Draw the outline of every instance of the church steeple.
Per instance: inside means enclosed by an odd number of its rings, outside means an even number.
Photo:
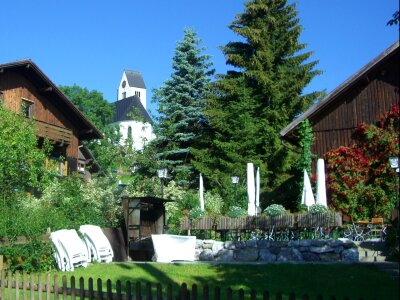
[[[123,73],[118,90],[118,101],[132,96],[139,98],[144,108],[146,109],[146,87],[142,76],[140,72],[129,70],[125,70]]]

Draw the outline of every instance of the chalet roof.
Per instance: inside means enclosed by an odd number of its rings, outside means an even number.
[[[152,123],[152,121],[148,113],[137,96],[133,96],[114,102],[116,114],[115,112],[114,122],[117,122],[133,120],[132,116],[128,115],[131,113],[137,111],[144,120],[144,121],[148,123]]]
[[[128,83],[130,87],[134,87],[139,88],[146,89],[146,87],[144,81],[140,72],[129,70],[125,70],[126,78],[127,76]]]
[[[0,64],[0,72],[4,72],[6,70],[14,70],[17,72],[21,73],[36,87],[39,94],[45,94],[48,98],[52,100],[54,105],[56,105],[59,110],[64,113],[65,117],[74,125],[77,130],[79,138],[84,140],[93,139],[98,139],[103,137],[102,133],[96,128],[94,124],[83,115],[83,114],[41,70],[31,59],[23,60]]]
[[[314,118],[322,112],[325,107],[339,99],[339,97],[350,89],[360,80],[366,77],[371,72],[384,62],[394,55],[398,55],[399,49],[399,41],[397,41],[385,50],[354,74],[333,90],[333,91],[320,101],[311,106],[310,108],[284,128],[280,133],[281,138],[286,139],[290,136],[301,122],[306,119]]]

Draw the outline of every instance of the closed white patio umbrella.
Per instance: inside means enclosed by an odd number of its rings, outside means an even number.
[[[255,214],[257,215],[259,213],[260,209],[260,205],[259,201],[260,197],[260,169],[261,168],[257,167],[256,178],[256,186],[255,205]]]
[[[200,172],[199,185],[199,194],[200,204],[200,208],[203,212],[205,208],[204,207],[204,193],[203,180],[202,175]]]
[[[300,202],[308,207],[309,207],[314,204],[315,204],[314,196],[313,193],[310,180],[308,174],[306,170],[304,170],[304,180],[302,196],[302,202]]]
[[[255,215],[255,185],[254,172],[254,168],[253,163],[247,163],[247,182],[248,202],[248,215],[253,216]]]
[[[325,165],[324,160],[320,158],[317,162],[317,188],[316,203],[319,204],[324,205],[326,208],[327,206],[326,185],[325,174]]]

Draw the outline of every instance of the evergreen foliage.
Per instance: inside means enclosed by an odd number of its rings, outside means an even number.
[[[207,86],[214,71],[209,68],[213,65],[209,62],[210,55],[201,54],[204,48],[198,46],[202,43],[197,37],[195,30],[184,29],[184,39],[177,44],[172,64],[174,71],[170,79],[166,80],[163,85],[158,89],[154,90],[153,101],[158,103],[158,108],[159,116],[157,119],[158,123],[155,127],[155,133],[157,137],[153,143],[158,151],[159,159],[161,164],[169,167],[172,179],[176,180],[178,184],[188,184],[193,177],[193,168],[191,162],[193,156],[191,149],[198,146],[204,133],[207,123],[203,113],[204,103],[202,100],[207,91]]]
[[[241,178],[245,178],[245,164],[250,161],[259,166],[263,175],[264,207],[269,204],[279,202],[283,204],[289,198],[297,198],[297,189],[291,173],[295,170],[294,154],[282,146],[279,136],[280,130],[307,108],[318,97],[319,93],[303,94],[304,88],[320,71],[314,69],[318,62],[310,60],[312,53],[304,50],[306,45],[298,42],[301,29],[294,4],[288,5],[286,0],[254,0],[245,3],[245,9],[229,27],[240,36],[239,41],[229,43],[222,48],[228,64],[234,68],[225,75],[220,75],[214,85],[212,96],[208,97],[206,113],[214,130],[210,145],[207,149],[196,151],[196,167],[206,176],[219,183],[224,181],[223,177],[237,172]]]

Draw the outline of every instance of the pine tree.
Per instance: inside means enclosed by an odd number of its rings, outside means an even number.
[[[228,64],[235,67],[225,75],[221,75],[214,85],[214,96],[207,100],[207,114],[215,131],[212,144],[208,149],[196,153],[196,167],[207,175],[216,177],[229,176],[233,171],[245,178],[245,162],[252,162],[260,166],[263,177],[264,192],[268,192],[268,202],[283,202],[278,191],[282,184],[289,179],[292,153],[282,146],[279,136],[280,130],[307,108],[317,97],[320,93],[303,94],[303,89],[320,71],[314,69],[317,61],[308,61],[313,53],[304,51],[306,45],[298,42],[301,29],[294,4],[288,5],[286,0],[255,0],[246,2],[244,12],[236,17],[230,28],[241,37],[240,41],[229,43],[222,48]],[[210,153],[216,156],[210,159]],[[209,169],[211,164],[215,170]],[[221,178],[215,178],[221,182]]]
[[[199,46],[201,42],[198,38],[195,30],[185,29],[183,40],[177,43],[172,64],[174,71],[170,79],[166,80],[163,85],[159,89],[154,90],[153,101],[158,103],[158,111],[159,115],[155,129],[156,138],[153,143],[157,149],[160,164],[169,167],[172,178],[181,184],[189,183],[193,175],[193,167],[191,163],[192,157],[192,148],[197,146],[201,141],[201,137],[207,124],[203,111],[204,107],[203,99],[207,90],[207,86],[214,71],[209,68],[213,65],[209,62],[210,56],[202,54],[203,48]]]

